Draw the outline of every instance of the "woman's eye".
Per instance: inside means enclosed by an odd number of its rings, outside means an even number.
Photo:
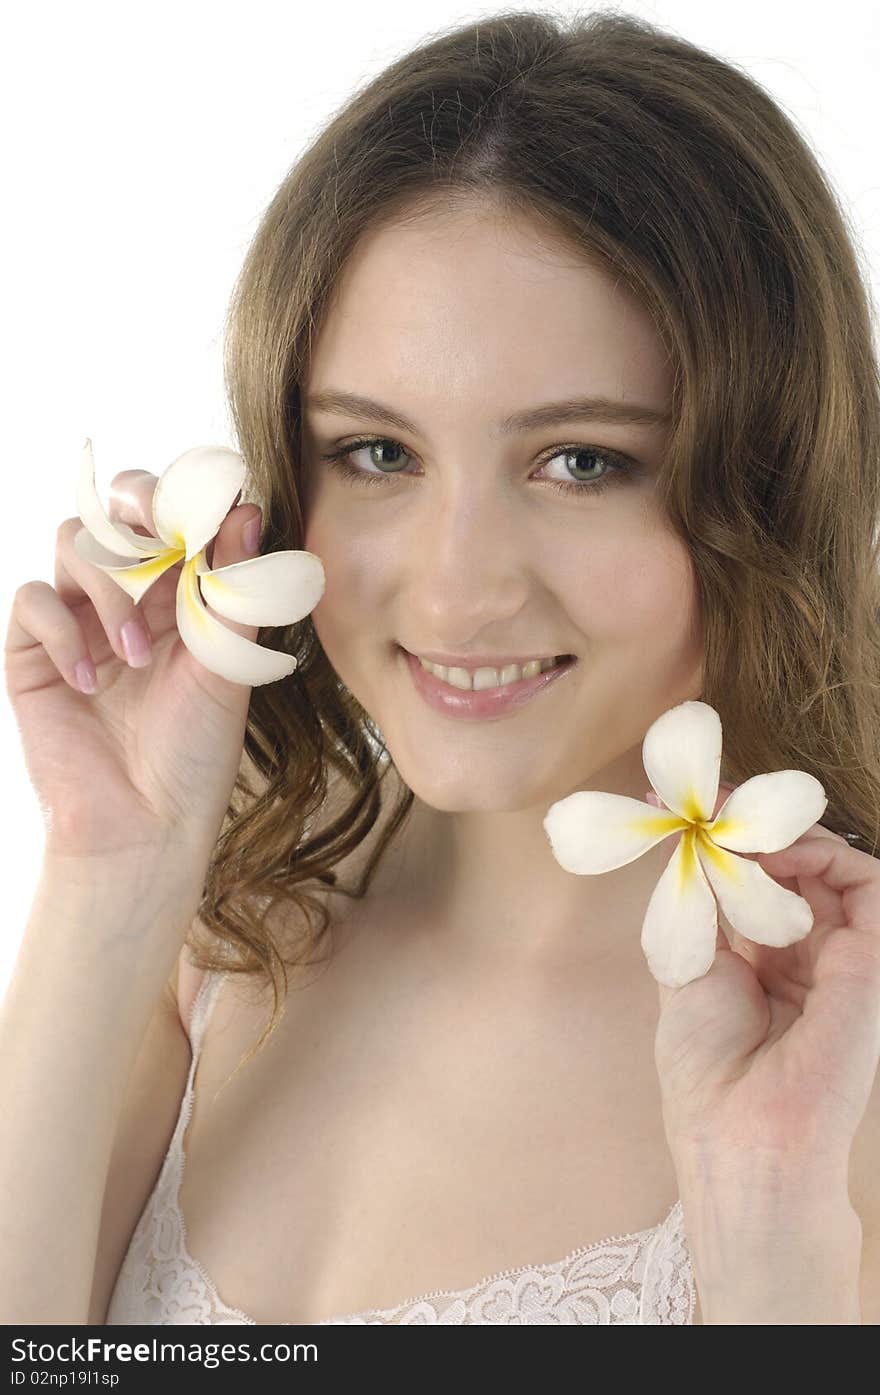
[[[549,483],[561,489],[582,492],[589,490],[594,493],[606,487],[617,476],[625,477],[634,471],[635,462],[620,454],[589,446],[574,446],[563,448],[545,459],[545,467],[557,459],[562,461],[560,478],[548,479]]]
[[[387,476],[403,473],[400,469],[383,470],[379,469],[356,468],[349,463],[352,457],[362,451],[369,452],[368,464],[376,466],[376,455],[389,450],[407,454],[399,443],[385,438],[370,438],[348,443],[321,456],[327,463],[346,478],[368,482],[376,481],[382,483]],[[396,463],[392,458],[391,465]]]
[[[622,480],[637,473],[639,466],[630,457],[598,447],[577,445],[556,449],[552,454],[546,455],[540,469],[544,469],[556,460],[563,460],[561,477],[537,479],[560,492],[587,494],[599,492],[618,479]],[[348,481],[383,484],[392,476],[406,473],[403,468],[382,469],[381,464],[396,466],[400,456],[409,457],[399,442],[389,438],[366,438],[346,444],[323,455],[323,459]],[[357,467],[349,462],[361,451],[368,457],[365,465]]]

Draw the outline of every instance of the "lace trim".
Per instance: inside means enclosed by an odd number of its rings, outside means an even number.
[[[365,1309],[355,1314],[328,1318],[312,1325],[435,1325],[488,1324],[681,1325],[693,1322],[696,1290],[685,1240],[681,1201],[677,1200],[662,1222],[645,1230],[613,1236],[575,1248],[562,1259],[548,1264],[518,1266],[490,1274],[465,1289],[429,1291],[390,1307]],[[157,1182],[137,1225],[108,1309],[107,1324],[142,1324],[257,1325],[255,1318],[223,1301],[210,1275],[188,1251],[186,1224],[178,1201],[185,1160],[184,1136],[193,1110],[195,1074],[205,1028],[225,971],[206,972],[191,1012],[192,1061],[178,1121]]]
[[[106,1324],[190,1324],[254,1325],[254,1320],[240,1309],[224,1304],[209,1274],[188,1251],[185,1220],[177,1202],[186,1158],[183,1142],[194,1104],[194,1079],[209,1011],[225,974],[207,971],[194,1001],[190,1019],[191,1063],[178,1120],[159,1177],[136,1227],[108,1309]]]
[[[695,1305],[695,1288],[683,1236],[683,1210],[678,1199],[664,1220],[654,1227],[600,1240],[576,1248],[558,1262],[519,1266],[489,1275],[466,1289],[433,1291],[408,1299],[394,1307],[369,1309],[355,1315],[325,1319],[315,1324],[414,1325],[506,1324],[589,1325],[684,1325],[692,1323]],[[435,1304],[434,1299],[452,1300],[444,1304]]]

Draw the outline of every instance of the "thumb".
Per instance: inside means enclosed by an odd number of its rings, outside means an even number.
[[[211,545],[212,555],[207,558],[213,571],[240,562],[250,560],[259,554],[259,529],[261,521],[261,509],[253,504],[244,504],[229,511]],[[257,641],[258,627],[245,625],[218,615],[206,601],[207,610],[227,628],[251,641]],[[249,524],[256,522],[254,547],[250,549],[245,542],[244,535]]]
[[[719,973],[719,961],[717,956],[721,951],[729,954],[733,952],[722,927],[716,920],[717,931],[716,938],[716,959],[702,978]],[[666,985],[658,981],[658,992],[661,1011],[667,1002],[676,995],[691,988],[693,983],[699,980],[692,980],[690,983],[675,987]]]

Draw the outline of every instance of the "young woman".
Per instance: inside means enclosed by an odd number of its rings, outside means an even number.
[[[251,689],[208,672],[182,644],[175,621],[176,566],[135,603],[75,551],[76,516],[60,527],[56,588],[31,581],[18,593],[7,640],[7,682],[47,820],[46,863],[0,1024],[0,1098],[16,1124],[1,1147],[4,1321],[199,1323],[860,1323],[880,1318],[880,1092],[876,1084],[880,990],[878,585],[873,527],[880,505],[880,410],[867,291],[841,210],[803,139],[762,89],[732,65],[639,20],[606,13],[565,22],[537,13],[501,15],[442,34],[396,62],[339,112],[282,183],[250,248],[229,317],[227,383],[251,497],[227,516],[209,558],[215,570],[248,556],[241,525],[262,518],[261,552],[303,548],[322,559],[327,587],[302,622],[260,630],[260,642],[298,657],[295,673]],[[722,799],[753,774],[790,768],[814,774],[829,797],[825,818],[765,869],[811,902],[816,930],[797,946],[766,950],[721,927],[716,962],[701,980],[659,992],[639,943],[645,908],[677,840],[600,877],[573,877],[554,859],[542,822],[551,804],[580,789],[646,798],[642,741],[662,712],[695,698],[717,709],[725,732]],[[110,517],[153,534],[156,476],[127,472],[114,479]],[[149,626],[147,654],[125,649],[121,628],[139,615]],[[94,659],[98,692],[78,692],[76,664]]]

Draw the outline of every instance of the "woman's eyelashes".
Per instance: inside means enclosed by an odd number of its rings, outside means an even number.
[[[561,492],[583,494],[600,492],[613,483],[621,483],[637,475],[641,467],[631,457],[605,449],[588,445],[571,445],[556,448],[544,457],[544,465],[562,456],[587,458],[590,463],[574,465],[587,477],[582,480],[570,475],[567,479],[546,479],[537,481]],[[347,482],[383,485],[396,476],[405,474],[403,470],[382,470],[370,471],[350,464],[352,456],[365,449],[391,447],[406,452],[400,443],[391,438],[373,437],[355,440],[322,454],[321,458]],[[593,462],[597,459],[602,462],[602,472],[596,476]]]

